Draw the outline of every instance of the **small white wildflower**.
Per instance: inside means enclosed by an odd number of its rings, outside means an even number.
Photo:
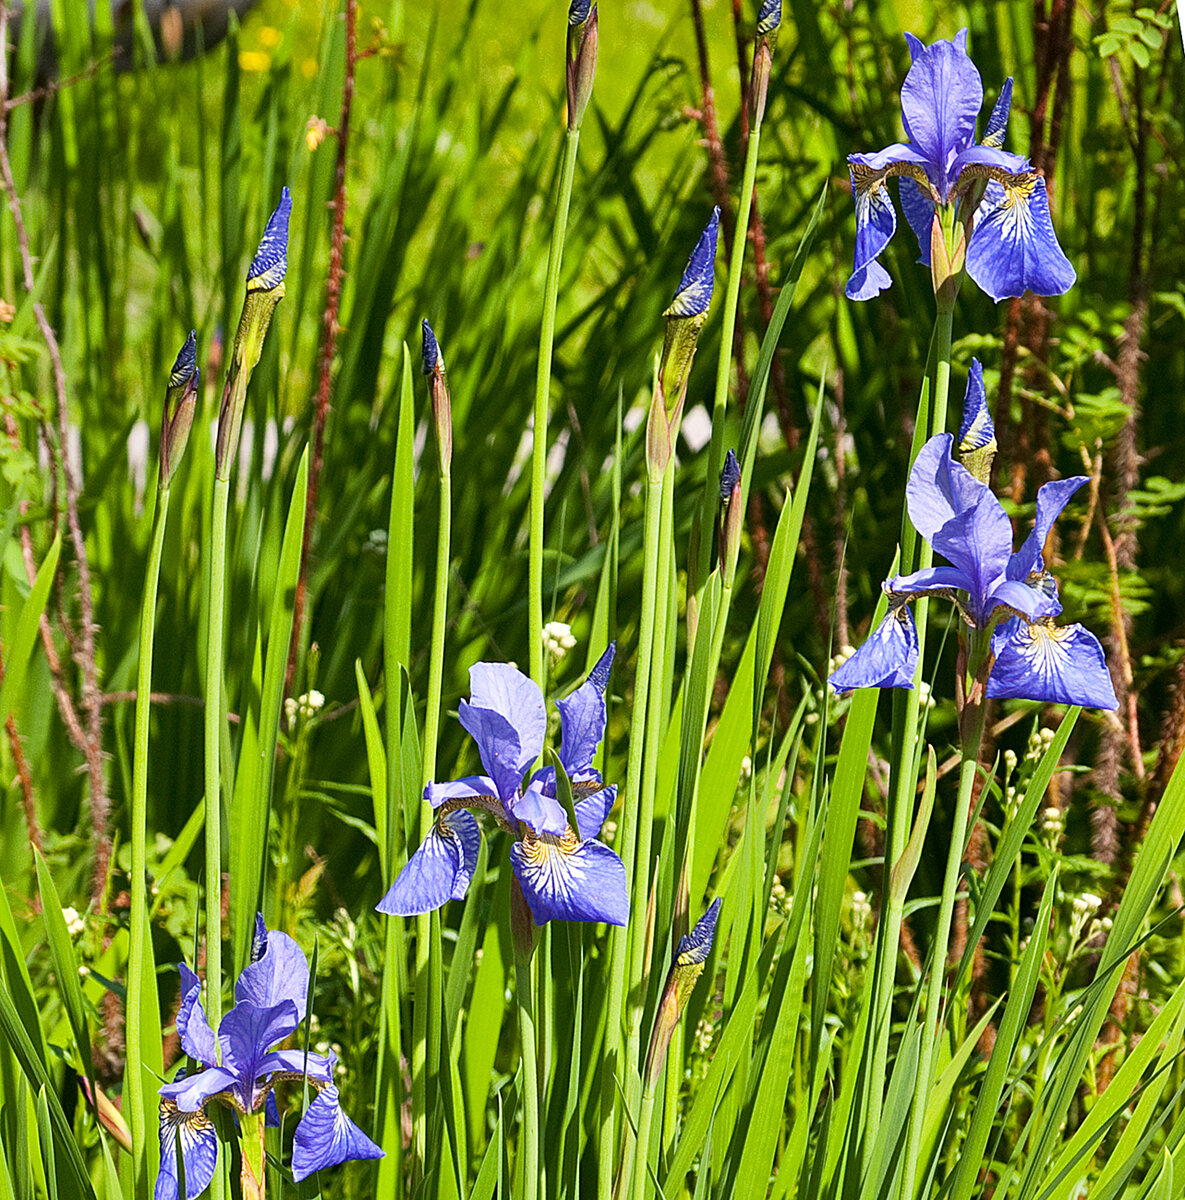
[[[325,695],[315,689],[296,698],[289,697],[285,699],[284,706],[285,717],[289,727],[293,727],[298,719],[307,720],[323,709],[325,702]]]
[[[80,964],[78,967],[78,973],[79,977],[84,979],[88,977],[90,973],[90,969],[88,965],[84,964]]]
[[[752,774],[752,761],[750,756],[746,754],[743,757],[741,763],[741,781],[749,780]]]
[[[1072,906],[1074,911],[1083,915],[1092,913],[1100,907],[1102,903],[1101,898],[1094,894],[1090,893],[1084,893],[1073,898]]]
[[[701,1019],[697,1025],[694,1037],[694,1043],[696,1051],[701,1054],[706,1054],[712,1044],[714,1032],[712,1023],[706,1019]]]
[[[918,688],[919,706],[925,709],[932,709],[936,707],[936,702],[931,693],[931,689],[929,683],[925,680],[921,680]]]
[[[600,835],[600,840],[607,843],[612,843],[616,833],[617,825],[616,821],[606,820],[602,825]]]
[[[543,627],[542,634],[545,649],[549,656],[558,663],[577,643],[569,624],[557,621],[550,621]]]
[[[1063,827],[1063,815],[1060,809],[1055,806],[1043,808],[1040,819],[1041,832],[1048,837],[1055,837],[1060,835]]]
[[[1003,756],[1006,774],[1010,775],[1016,770],[1017,764],[1017,754],[1011,749],[1006,749]]]
[[[85,929],[85,921],[73,907],[64,907],[62,913],[69,935],[73,938],[78,937]]]
[[[871,919],[872,911],[868,896],[863,891],[857,890],[852,893],[851,906],[851,915],[854,923],[862,927]]]
[[[829,661],[828,668],[828,675],[832,674],[836,670],[845,662],[855,654],[855,648],[849,644],[845,644],[838,651]]]

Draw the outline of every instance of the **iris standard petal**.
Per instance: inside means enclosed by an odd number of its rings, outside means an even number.
[[[271,1048],[291,1035],[301,1021],[294,1000],[286,999],[276,1004],[265,1007],[243,1002],[236,1004],[224,1017],[218,1029],[224,1067],[238,1076],[241,1099],[245,1108],[253,1111],[255,1082],[260,1074],[259,1063]]]
[[[201,980],[186,964],[182,963],[178,967],[181,977],[181,989],[182,997],[176,1021],[176,1027],[182,1048],[189,1057],[206,1066],[214,1066],[217,1061],[216,1040],[205,1013],[201,998]]]
[[[1071,704],[1113,710],[1118,706],[1111,678],[1100,643],[1095,636],[1079,624],[1059,628],[1048,622],[1029,623],[1015,618],[996,629],[992,640],[995,662],[988,680],[986,695],[991,698],[1015,698]]]
[[[939,41],[925,47],[911,37],[910,45],[913,62],[901,88],[902,119],[910,141],[928,160],[930,177],[945,203],[949,188],[948,170],[955,157],[971,142],[983,97],[982,83],[978,71],[965,52],[966,31],[962,31],[955,41]]]
[[[349,1119],[341,1108],[337,1088],[331,1085],[323,1088],[310,1105],[297,1127],[293,1141],[292,1171],[294,1180],[299,1182],[314,1172],[350,1160],[380,1158],[384,1152]]]
[[[432,911],[452,899],[462,899],[466,893],[475,868],[480,840],[480,832],[476,821],[470,813],[461,810],[447,813],[438,819],[375,909],[387,915],[412,916]]]
[[[615,853],[597,840],[581,841],[569,831],[563,838],[532,838],[513,844],[510,854],[512,865],[536,924],[542,925],[551,920],[602,922],[624,926],[630,913],[624,866]]]
[[[974,506],[953,518],[930,538],[933,549],[961,569],[968,577],[967,589],[970,613],[977,626],[984,626],[994,606],[990,596],[996,583],[1003,580],[1006,567],[1012,551],[1012,526],[998,499],[990,490],[984,487],[979,499]]]
[[[1047,482],[1038,491],[1035,524],[1019,551],[1012,555],[1007,568],[1008,579],[1025,580],[1032,574],[1043,571],[1043,548],[1053,525],[1072,496],[1090,479],[1086,475]]]
[[[217,1166],[217,1135],[211,1122],[203,1111],[181,1111],[174,1102],[165,1100],[161,1102],[159,1128],[160,1150],[160,1168],[154,1192],[154,1200],[180,1200],[178,1173],[176,1161],[176,1135],[180,1135],[181,1150],[184,1164],[186,1200],[193,1200],[209,1186]]]
[[[929,540],[954,517],[975,505],[988,488],[951,457],[953,438],[951,434],[939,434],[927,441],[916,456],[907,484],[906,497],[910,519],[917,531]]]
[[[309,979],[309,968],[305,954],[294,940],[283,932],[271,931],[267,933],[264,952],[261,957],[244,968],[235,985],[235,1000],[262,1008],[272,1007],[286,1000],[292,1001],[296,1008],[298,1021],[303,1020],[306,1010]]]
[[[583,684],[569,696],[557,702],[561,721],[561,742],[559,757],[568,775],[572,777],[588,770],[604,735],[606,720],[606,708],[604,693],[615,651],[615,644],[610,644]]]
[[[1006,185],[994,179],[988,183],[976,215],[966,255],[966,269],[971,278],[994,300],[1019,296],[1027,289],[1044,296],[1060,295],[1069,290],[1076,280],[1076,272],[1059,245],[1052,226],[1045,183],[1035,171],[1013,177]]]
[[[585,840],[595,838],[599,833],[605,819],[615,803],[617,794],[617,784],[597,788],[583,799],[577,799],[574,806],[577,819],[579,836]],[[574,789],[580,788],[578,783]]]
[[[829,676],[829,683],[839,693],[862,687],[895,687],[911,689],[919,653],[917,632],[912,615],[905,606],[888,613],[860,648]]]
[[[487,774],[495,781],[500,796],[505,799],[517,791],[527,768],[542,752],[547,723],[546,710],[542,694],[536,684],[514,666],[501,663],[476,663],[470,670],[470,699],[459,704],[460,723],[477,743],[482,762]]]
[[[510,803],[511,815],[516,822],[522,822],[537,834],[562,835],[568,827],[567,815],[559,801],[553,796],[547,794],[543,780],[536,776],[522,795],[514,798]]]

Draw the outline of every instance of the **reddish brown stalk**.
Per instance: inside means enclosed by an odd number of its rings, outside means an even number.
[[[346,179],[350,119],[355,86],[356,67],[359,57],[356,46],[357,0],[347,0],[345,13],[346,29],[345,65],[340,115],[335,133],[337,145],[330,258],[318,369],[318,389],[314,409],[312,435],[313,451],[307,490],[300,567],[294,601],[293,625],[285,684],[285,692],[291,689],[303,636],[307,601],[307,579],[315,522],[319,479],[324,463],[324,440],[331,399],[333,359],[335,355],[343,271],[344,224],[347,204]]]
[[[95,647],[95,625],[89,565],[78,514],[78,497],[81,490],[68,454],[69,432],[68,401],[66,378],[56,335],[39,301],[33,301],[32,310],[50,358],[57,410],[57,435],[60,458],[59,470],[64,486],[67,531],[77,571],[81,629],[75,659],[82,673],[81,706],[85,715],[85,733],[82,747],[87,767],[90,809],[96,845],[92,890],[96,911],[102,912],[111,846],[108,825],[110,808],[104,780],[102,753],[102,708]],[[30,296],[35,294],[36,284],[28,236],[13,176],[7,146],[8,80],[5,69],[0,72],[0,176],[14,224],[21,262],[23,287]],[[0,5],[0,45],[7,42],[8,9]]]

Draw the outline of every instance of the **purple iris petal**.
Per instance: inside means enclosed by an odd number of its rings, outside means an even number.
[[[899,187],[899,198],[903,212],[918,242],[919,250],[919,262],[929,267],[931,261],[930,248],[932,228],[935,212],[932,202],[922,191],[920,185],[912,178],[902,176]]]
[[[614,805],[617,794],[617,784],[601,788],[584,799],[576,802],[574,806],[577,819],[579,837],[584,840],[595,838],[599,833],[606,817]]]
[[[505,800],[517,791],[527,768],[542,752],[547,722],[544,700],[536,684],[514,666],[498,663],[477,663],[470,670],[470,701],[462,700],[459,707],[460,723],[477,743],[482,762],[488,775],[494,780],[500,796]]]
[[[245,1108],[249,1111],[256,1109],[254,1087],[261,1073],[259,1063],[271,1048],[291,1035],[302,1020],[292,999],[287,999],[268,1007],[258,1007],[250,1003],[239,1002],[224,1017],[219,1028],[219,1043],[222,1049],[224,1067],[237,1075],[239,1093]]]
[[[1114,710],[1118,704],[1101,645],[1095,636],[1079,624],[1060,628],[1044,622],[1033,624],[1014,618],[997,628],[991,642],[996,659],[987,683],[987,696],[991,698],[1015,698],[1071,704]]]
[[[906,607],[888,613],[860,648],[829,676],[829,682],[836,691],[843,692],[862,687],[894,687],[912,689],[919,651],[917,632],[912,615]]]
[[[217,1060],[216,1039],[207,1019],[201,999],[201,980],[186,964],[182,963],[178,966],[182,983],[182,998],[177,1017],[176,1026],[181,1045],[187,1055],[206,1066],[214,1066]]]
[[[269,932],[266,936],[264,953],[244,969],[235,984],[236,1001],[262,1008],[274,1006],[285,1000],[291,1000],[296,1008],[298,1021],[303,1020],[306,1010],[309,979],[309,967],[304,953],[291,937],[281,932]]]
[[[955,158],[971,141],[984,94],[978,71],[965,52],[966,30],[961,30],[954,41],[938,41],[927,47],[907,34],[913,61],[901,88],[902,120],[911,143],[929,160],[928,175],[945,203],[949,188],[949,170]]]
[[[601,922],[624,926],[630,913],[624,866],[615,853],[603,844],[594,840],[561,844],[557,839],[531,839],[513,844],[510,852],[512,865],[536,924],[542,925],[551,920]]]
[[[380,912],[389,915],[411,916],[429,912],[440,907],[450,899],[462,899],[466,893],[476,864],[481,835],[476,820],[467,811],[448,812],[436,822],[376,908]]]
[[[994,425],[988,408],[981,364],[978,359],[973,358],[968,376],[963,407],[963,415],[958,437],[958,449],[963,454],[985,447],[995,439]]]
[[[160,1150],[160,1168],[154,1192],[154,1200],[180,1200],[178,1173],[176,1159],[176,1137],[179,1132],[185,1172],[185,1200],[195,1200],[210,1184],[217,1166],[217,1135],[208,1117],[201,1110],[190,1112],[181,1110],[171,1103],[162,1104],[159,1128]]]
[[[567,815],[558,800],[545,792],[543,781],[536,777],[522,795],[513,799],[512,810],[514,820],[522,822],[537,834],[562,835],[568,827]]]
[[[596,752],[603,738],[606,724],[606,708],[604,693],[615,651],[615,644],[610,644],[584,683],[569,696],[557,702],[561,720],[561,744],[559,756],[566,772],[572,778],[589,770]]]
[[[968,510],[976,504],[987,487],[951,458],[952,434],[940,434],[928,440],[916,456],[906,488],[907,505],[911,521],[919,533],[928,540],[932,540],[935,534],[954,517]]]
[[[1056,615],[1061,611],[1061,606],[1057,599],[1055,591],[1047,591],[1020,581],[1005,580],[997,582],[993,588],[991,598],[993,606],[1002,605],[1024,615],[1029,620]]]
[[[224,1067],[211,1067],[184,1078],[180,1074],[172,1082],[163,1084],[158,1092],[164,1100],[171,1101],[183,1112],[196,1113],[215,1095],[234,1090],[239,1080],[237,1073]]]
[[[1021,296],[1026,289],[1043,296],[1061,295],[1070,289],[1076,279],[1076,272],[1059,245],[1052,226],[1045,183],[1035,171],[1014,177],[1006,186],[995,180],[989,182],[975,217],[973,233],[967,247],[966,268],[969,275],[993,300]]]
[[[896,214],[883,177],[878,177],[860,163],[852,161],[850,171],[856,215],[856,240],[853,272],[845,290],[851,299],[865,298],[861,294],[871,282],[878,292],[889,285],[889,276],[876,261],[888,244],[896,230]],[[876,268],[869,279],[869,270]]]
[[[886,588],[892,595],[913,597],[927,594],[940,593],[958,589],[967,590],[970,582],[966,573],[957,567],[941,566],[925,568],[907,575],[898,575],[887,582]]]
[[[968,576],[967,589],[971,613],[978,627],[985,625],[993,609],[992,590],[997,581],[1002,580],[1012,549],[1012,530],[1011,523],[995,495],[985,487],[977,503],[971,508],[953,518],[930,538],[933,549],[963,570]]]
[[[332,1053],[326,1056],[311,1052],[306,1055],[303,1049],[290,1049],[271,1052],[260,1061],[260,1074],[265,1075],[275,1072],[305,1075],[312,1081],[322,1083],[331,1083],[337,1060],[336,1054]]]
[[[1038,492],[1036,519],[1034,527],[1019,550],[1011,557],[1007,569],[1008,578],[1024,581],[1032,574],[1043,571],[1043,548],[1052,527],[1070,499],[1082,485],[1088,482],[1088,476],[1077,476],[1045,483]]]
[[[1014,175],[1020,175],[1031,170],[1029,162],[1024,156],[1005,151],[997,147],[981,144],[970,146],[960,153],[952,165],[951,174],[954,180],[966,167],[992,167]]]
[[[381,1158],[384,1152],[349,1119],[341,1108],[337,1088],[331,1085],[323,1088],[311,1104],[300,1122],[294,1135],[292,1165],[293,1179],[299,1182],[314,1172],[351,1160]]]
[[[425,789],[425,797],[434,809],[439,807],[446,801],[452,799],[461,799],[474,796],[489,796],[498,799],[498,788],[494,781],[487,776],[466,776],[456,780],[443,783],[430,782]]]

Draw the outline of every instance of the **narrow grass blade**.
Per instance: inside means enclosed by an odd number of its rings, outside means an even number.
[[[5,658],[3,680],[0,684],[0,725],[17,708],[23,693],[26,672],[41,618],[45,610],[51,586],[56,573],[61,545],[60,533],[54,540],[38,571],[32,588],[21,609],[16,628]]]

